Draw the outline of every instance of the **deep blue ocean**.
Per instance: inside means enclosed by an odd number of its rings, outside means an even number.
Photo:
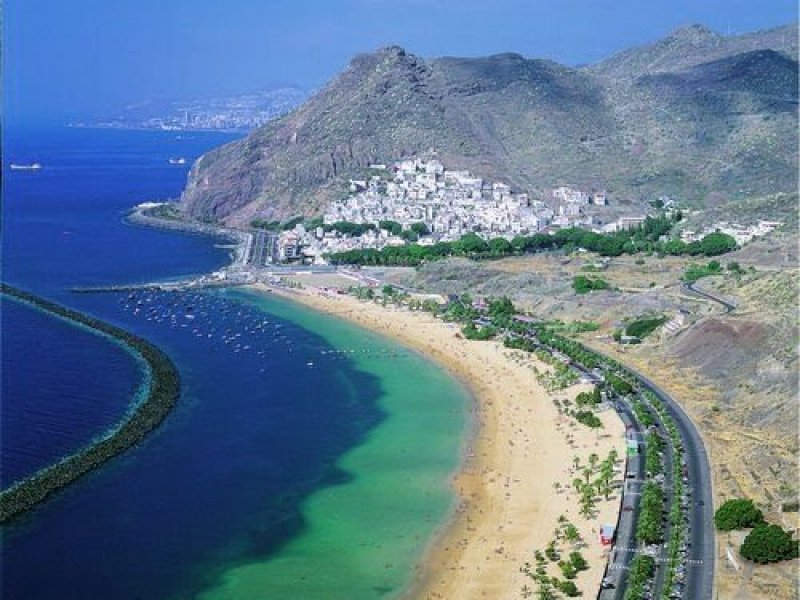
[[[70,287],[146,281],[214,270],[229,260],[224,240],[129,226],[122,221],[126,211],[139,202],[179,195],[191,161],[210,148],[233,138],[228,134],[65,129],[16,131],[5,132],[4,162],[40,161],[45,167],[37,173],[3,170],[3,280],[119,325],[157,343],[177,364],[182,378],[182,401],[166,423],[143,443],[24,516],[2,532],[2,598],[24,600],[190,598],[212,582],[221,564],[270,555],[304,529],[300,503],[316,490],[347,479],[334,463],[349,449],[359,444],[385,416],[377,405],[381,381],[354,367],[323,339],[288,320],[267,314],[233,294],[75,294]],[[140,380],[140,367],[118,346],[23,306],[4,301],[2,319],[3,485],[80,446],[124,415]],[[187,166],[169,165],[169,157],[187,157]]]

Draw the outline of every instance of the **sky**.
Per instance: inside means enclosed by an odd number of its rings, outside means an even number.
[[[701,23],[721,33],[738,34],[797,21],[797,6],[795,0],[514,0],[4,0],[3,5],[3,116],[6,122],[41,121],[63,122],[112,114],[120,108],[143,101],[207,97],[290,84],[309,89],[320,87],[345,66],[353,55],[396,43],[421,56],[477,56],[514,51],[528,57],[550,58],[569,65],[592,63],[630,46],[652,42],[685,24]]]

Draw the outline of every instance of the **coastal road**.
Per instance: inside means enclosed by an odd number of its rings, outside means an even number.
[[[635,534],[640,512],[640,498],[641,488],[645,475],[643,454],[640,452],[635,455],[627,457],[626,468],[623,476],[621,504],[613,551],[604,580],[610,586],[602,588],[597,596],[598,600],[621,600],[624,595],[628,568],[635,555],[632,550],[636,548]],[[635,438],[640,444],[643,439],[643,433],[629,405],[621,401],[614,401],[614,407],[626,428],[626,438]]]
[[[690,495],[690,502],[687,511],[689,527],[687,543],[689,547],[685,588],[682,597],[692,600],[711,600],[713,595],[714,571],[716,552],[710,465],[703,441],[693,423],[677,402],[647,377],[625,364],[626,369],[636,377],[641,385],[655,394],[674,420],[682,438],[686,460],[687,489]],[[637,500],[631,515],[630,532],[623,523],[618,527],[616,548],[631,550],[637,546],[633,537],[639,511],[638,497],[634,496]],[[625,571],[634,552],[628,551],[629,556],[622,559],[617,554],[608,569],[617,589],[616,594],[606,594],[604,589],[598,598],[621,598],[624,590],[624,577],[614,577],[613,572],[618,570]],[[616,402],[618,412],[627,426],[629,419],[635,423],[635,417],[625,402]],[[596,383],[598,378],[593,372],[573,364],[577,371]],[[665,459],[665,469],[670,469],[670,460],[673,455],[671,449]],[[663,583],[663,573],[659,572],[655,583]],[[637,477],[640,482],[645,476],[640,472]],[[604,357],[598,350],[591,350]],[[664,440],[670,446],[668,437]],[[630,505],[623,497],[623,503]],[[633,490],[628,490],[629,497]],[[618,581],[623,585],[616,585]],[[636,436],[641,439],[640,433]]]
[[[689,524],[688,541],[690,545],[684,597],[693,600],[712,600],[715,562],[716,557],[715,532],[713,521],[713,500],[709,459],[701,437],[694,424],[677,402],[644,375],[626,365],[627,369],[637,377],[641,383],[658,397],[674,420],[683,440],[686,462],[688,483],[687,488],[690,493],[690,503],[687,511]]]

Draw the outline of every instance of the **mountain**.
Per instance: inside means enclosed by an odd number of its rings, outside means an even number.
[[[605,188],[616,202],[637,204],[655,196],[667,195],[702,205],[797,189],[797,53],[795,25],[734,37],[721,36],[701,26],[684,27],[657,43],[621,52],[594,66],[575,68],[509,53],[480,58],[421,58],[395,46],[356,56],[345,71],[296,110],[253,131],[248,137],[211,151],[194,163],[180,205],[193,218],[243,224],[255,217],[278,218],[318,212],[329,201],[346,193],[347,178],[363,175],[370,163],[385,163],[433,149],[448,168],[469,169],[482,177],[499,179],[535,195],[552,186],[567,183],[586,188]]]

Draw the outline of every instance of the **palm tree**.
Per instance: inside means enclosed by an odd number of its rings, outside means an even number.
[[[574,545],[582,539],[577,529],[573,523],[568,523],[565,529],[565,537],[567,541]]]
[[[592,468],[594,468],[597,464],[599,460],[599,456],[595,453],[591,453],[589,457],[589,463]]]
[[[613,487],[610,484],[610,480],[605,478],[602,482],[601,489],[598,490],[604,495],[605,500],[608,500],[611,492],[613,491]]]
[[[537,590],[536,595],[537,600],[557,600],[557,595],[554,589],[550,585],[549,583],[541,582]]]

